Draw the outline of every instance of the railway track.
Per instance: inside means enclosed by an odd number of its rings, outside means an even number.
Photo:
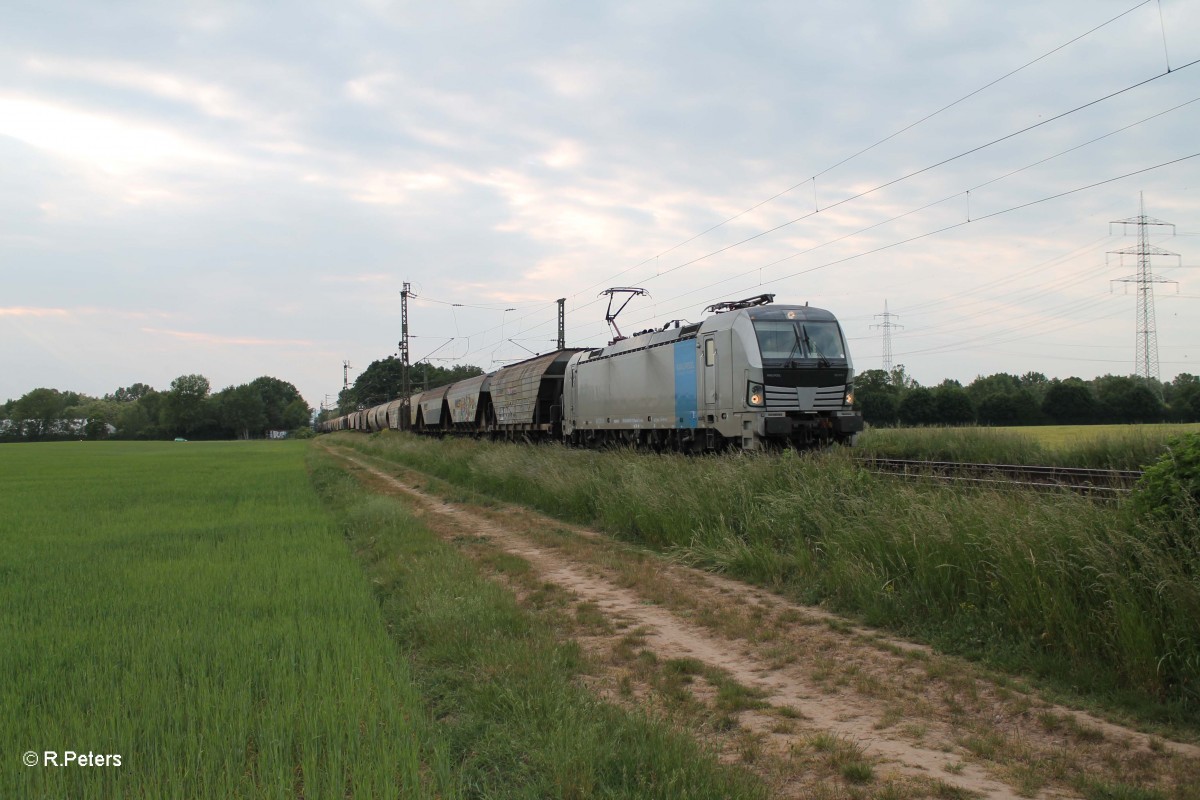
[[[1129,492],[1143,473],[1139,470],[1117,470],[1028,465],[1013,465],[867,457],[856,459],[871,472],[923,479],[996,487],[1008,487],[1047,490],[1059,490],[1066,489],[1099,496],[1119,496]]]

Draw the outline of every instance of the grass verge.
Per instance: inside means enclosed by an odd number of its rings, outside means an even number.
[[[521,609],[510,592],[479,574],[476,566],[449,544],[439,541],[396,500],[367,491],[326,455],[314,450],[309,457],[314,484],[343,526],[346,537],[371,582],[391,634],[410,662],[456,769],[462,794],[473,797],[750,798],[763,796],[762,786],[740,769],[723,766],[688,737],[659,722],[599,701],[581,683],[585,662],[576,644],[558,641],[552,625]]]
[[[1194,622],[1200,617],[1200,540],[1138,521],[1124,508],[1099,505],[1076,495],[1003,492],[908,483],[858,470],[848,455],[697,458],[425,439],[391,433],[375,437],[339,436],[336,441],[482,492],[673,552],[686,560],[814,602],[857,613],[865,620],[1015,672],[1040,676],[1071,696],[1194,736],[1200,700],[1200,646]]]

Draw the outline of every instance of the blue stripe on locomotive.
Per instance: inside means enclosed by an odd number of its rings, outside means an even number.
[[[698,403],[696,361],[696,344],[694,338],[684,341],[676,342],[674,348],[675,409],[678,428],[697,428]]]

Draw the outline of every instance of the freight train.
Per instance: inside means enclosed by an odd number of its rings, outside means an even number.
[[[558,441],[581,446],[624,444],[688,452],[777,449],[782,446],[808,448],[835,443],[851,444],[863,425],[862,415],[852,408],[854,369],[841,327],[832,312],[806,305],[776,305],[772,294],[709,306],[710,316],[698,323],[675,321],[593,349],[565,349],[527,359],[499,370],[325,421],[320,431],[400,429],[429,434]]]

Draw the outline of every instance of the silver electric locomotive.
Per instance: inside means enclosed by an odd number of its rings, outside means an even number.
[[[831,312],[813,307],[772,304],[773,295],[762,296],[708,307],[714,313],[703,322],[643,332],[603,348],[578,352],[568,363],[564,381],[563,434],[568,441],[581,444],[612,440],[685,450],[713,450],[731,446],[745,450],[759,450],[783,443],[806,448],[832,442],[851,443],[863,425],[861,414],[852,409],[853,367],[839,323]]]

